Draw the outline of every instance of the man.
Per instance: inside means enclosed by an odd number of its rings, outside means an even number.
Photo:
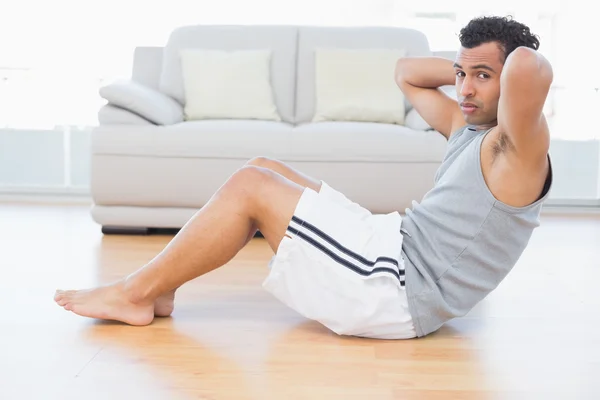
[[[552,175],[548,154],[549,132],[542,110],[552,79],[551,65],[537,50],[539,42],[526,26],[506,18],[475,18],[460,31],[461,46],[455,62],[433,57],[399,59],[396,70],[396,82],[407,98],[428,123],[449,140],[447,154],[436,175],[434,188],[402,218],[398,213],[374,215],[318,179],[306,176],[279,161],[257,158],[235,172],[162,251],[146,265],[117,283],[89,290],[56,292],[55,301],[61,306],[82,316],[120,321],[134,325],[148,325],[155,316],[169,316],[173,310],[175,290],[184,283],[228,263],[259,229],[275,253],[263,286],[277,298],[306,317],[318,321],[338,334],[387,339],[419,338],[437,330],[446,321],[466,314],[503,280],[519,258],[539,220],[540,205],[548,196]],[[438,87],[456,84],[457,100],[446,96]]]

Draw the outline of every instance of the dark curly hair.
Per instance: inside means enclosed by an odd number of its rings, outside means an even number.
[[[540,44],[539,37],[531,33],[530,28],[523,24],[514,20],[509,16],[505,17],[493,16],[483,16],[471,20],[467,25],[462,28],[459,35],[459,39],[462,47],[467,48],[473,48],[485,43],[492,42],[497,42],[504,53],[504,58],[502,62],[517,48],[521,46],[525,46],[537,50]]]

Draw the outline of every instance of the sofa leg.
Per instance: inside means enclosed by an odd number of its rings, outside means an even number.
[[[107,235],[112,234],[136,235],[148,235],[150,232],[150,228],[144,227],[132,227],[110,226],[102,226],[102,233]]]

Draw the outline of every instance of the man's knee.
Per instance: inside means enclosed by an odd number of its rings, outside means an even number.
[[[225,185],[224,190],[228,192],[228,196],[236,200],[250,215],[255,216],[259,214],[265,209],[269,207],[273,197],[277,198],[280,189],[282,188],[280,176],[275,172],[269,169],[253,165],[246,165],[238,170],[233,174]]]
[[[228,189],[236,192],[240,195],[245,197],[245,198],[258,195],[260,192],[274,180],[274,173],[266,168],[256,165],[245,165],[234,173],[227,182]]]
[[[279,161],[272,158],[267,157],[263,156],[258,156],[249,160],[246,164],[248,166],[255,166],[269,169],[276,170],[277,166],[281,164]]]

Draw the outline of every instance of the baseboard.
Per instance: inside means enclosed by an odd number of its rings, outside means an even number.
[[[16,186],[0,185],[0,202],[5,203],[49,204],[63,204],[92,205],[92,199],[89,188],[81,187],[66,187],[58,186],[54,187],[34,186]]]
[[[80,205],[91,206],[93,202],[91,196],[87,195],[59,194],[12,194],[4,193],[0,195],[0,203],[9,203],[16,204],[14,203],[31,204],[50,204],[54,205],[58,204],[73,205]]]
[[[600,215],[600,207],[592,206],[564,206],[552,205],[548,205],[542,208],[541,214],[544,215]]]

